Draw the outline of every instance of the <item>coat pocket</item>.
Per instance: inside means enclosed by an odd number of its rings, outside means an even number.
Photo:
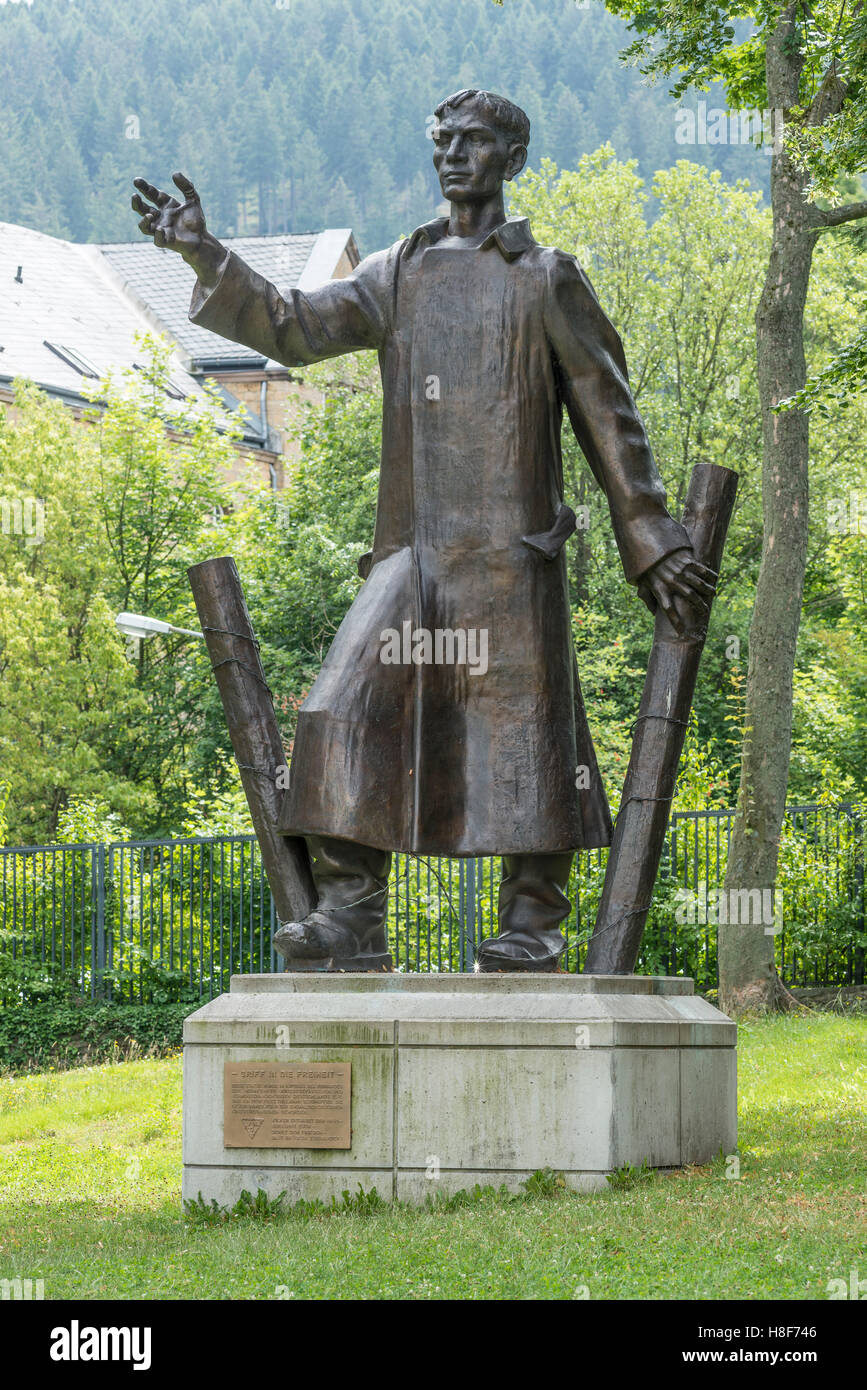
[[[546,560],[551,561],[556,558],[566,541],[577,528],[576,516],[574,512],[567,504],[559,502],[554,524],[549,531],[522,537],[522,543],[543,556]]]

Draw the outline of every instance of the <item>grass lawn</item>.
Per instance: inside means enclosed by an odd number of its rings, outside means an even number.
[[[510,1200],[493,1194],[449,1210],[386,1209],[336,1214],[289,1214],[263,1223],[244,1216],[216,1226],[193,1225],[180,1214],[181,1064],[178,1057],[0,1079],[0,1278],[43,1278],[46,1299],[361,1298],[574,1299],[584,1285],[591,1299],[826,1299],[828,1280],[848,1277],[853,1266],[865,1278],[867,1018],[818,1014],[743,1024],[740,1035],[740,1180],[727,1179],[725,1161],[589,1196],[559,1193]]]

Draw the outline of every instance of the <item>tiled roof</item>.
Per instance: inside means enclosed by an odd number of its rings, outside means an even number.
[[[221,359],[239,362],[262,363],[261,356],[248,348],[232,343],[189,321],[188,310],[195,279],[194,273],[177,253],[157,248],[147,239],[136,242],[103,244],[99,248],[118,281],[182,348],[193,362],[203,361],[215,365]],[[351,233],[347,228],[322,233],[225,238],[223,243],[282,291],[296,287],[303,279],[305,288],[309,287],[307,271],[315,268],[315,277],[319,283],[331,278],[342,248],[350,241]]]
[[[186,397],[202,397],[201,375],[194,375],[200,363],[218,371],[220,362],[263,363],[262,356],[189,323],[188,308],[195,277],[178,255],[155,248],[150,241],[99,246],[74,244],[21,226],[0,222],[0,386],[20,375],[69,400],[79,399],[92,379],[74,366],[91,364],[96,375],[118,374],[142,360],[142,350],[135,340],[136,333],[158,333],[176,345],[171,360],[172,379]],[[306,290],[331,279],[345,252],[354,265],[357,253],[350,229],[333,229],[311,234],[227,239],[227,245],[283,291],[299,285]],[[247,410],[243,437],[253,444],[266,444],[258,416]],[[228,411],[235,411],[238,402],[227,390],[220,390]]]
[[[0,377],[26,376],[48,389],[79,394],[88,379],[44,344],[46,340],[83,357],[103,376],[109,369],[118,372],[141,360],[142,352],[134,337],[136,332],[154,332],[153,324],[114,284],[96,247],[76,245],[15,224],[0,224]],[[186,394],[200,394],[201,386],[185,368],[180,354],[174,356],[171,373]]]

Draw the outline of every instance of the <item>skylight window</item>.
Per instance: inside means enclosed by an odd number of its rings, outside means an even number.
[[[94,364],[81,354],[63,345],[53,343],[48,340],[44,340],[44,345],[53,353],[82,376],[99,380],[100,374]]]
[[[186,400],[188,394],[183,385],[179,383],[175,377],[169,376],[163,388],[166,395],[170,398],[176,400]],[[135,370],[141,372],[147,376],[149,370],[140,363],[134,361],[133,366]]]

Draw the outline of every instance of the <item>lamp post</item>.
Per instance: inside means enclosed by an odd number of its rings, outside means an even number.
[[[121,632],[129,637],[147,640],[157,633],[167,633],[172,632],[205,640],[201,630],[193,630],[179,627],[165,621],[142,615],[126,612],[122,612],[116,616],[116,625]]]

